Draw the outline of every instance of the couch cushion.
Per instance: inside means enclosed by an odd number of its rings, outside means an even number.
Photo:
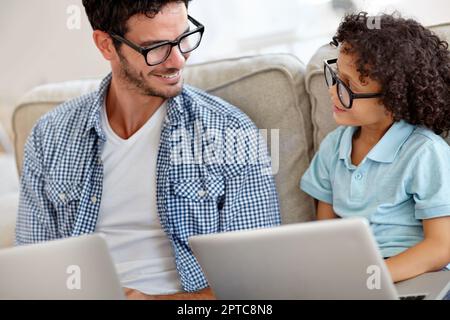
[[[306,79],[306,89],[309,95],[311,106],[311,120],[313,127],[313,141],[314,151],[317,151],[320,144],[324,137],[330,132],[337,127],[336,123],[333,118],[331,107],[332,105],[330,97],[327,89],[323,72],[323,61],[327,59],[337,58],[338,53],[337,49],[328,44],[321,47],[313,56],[307,66]]]
[[[430,29],[438,35],[444,40],[445,40],[450,43],[450,21],[449,23],[445,23],[431,26],[428,28]]]
[[[18,208],[18,192],[8,193],[0,195],[0,249],[6,248],[10,247],[14,245],[15,233],[16,215]]]
[[[298,188],[300,178],[308,166],[312,149],[312,129],[310,121],[310,106],[304,85],[304,66],[296,57],[286,54],[274,54],[223,60],[187,66],[185,76],[186,82],[220,97],[237,106],[253,120],[260,129],[279,129],[279,161],[273,154],[274,164],[279,170],[275,177],[279,195],[283,223],[289,223],[310,220],[314,214],[314,201]],[[64,101],[97,89],[99,79],[94,79],[41,86],[28,93],[16,110],[13,117],[13,127],[15,135],[15,146],[18,169],[22,164],[24,143],[32,127],[40,116]],[[272,132],[274,138],[277,132]],[[271,141],[269,132],[269,146]]]
[[[331,101],[327,90],[323,73],[323,60],[337,57],[338,53],[337,49],[327,44],[321,47],[313,56],[307,66],[306,83],[306,89],[309,95],[311,106],[311,113],[313,128],[313,135],[314,151],[317,151],[320,144],[324,137],[337,126],[333,118],[331,107]],[[445,40],[450,41],[450,23],[447,23],[428,27]],[[447,137],[447,141],[450,145],[450,136]]]

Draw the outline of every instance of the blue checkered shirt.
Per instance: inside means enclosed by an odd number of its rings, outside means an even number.
[[[162,129],[157,164],[157,205],[160,222],[173,247],[176,264],[184,290],[192,292],[205,288],[208,284],[188,244],[188,237],[194,235],[273,226],[280,224],[280,219],[277,195],[272,175],[267,173],[270,168],[270,161],[254,161],[256,139],[246,138],[239,141],[229,132],[257,132],[256,127],[248,117],[236,108],[218,98],[186,85],[179,96],[168,100],[167,117]],[[95,231],[102,196],[103,170],[101,159],[102,148],[106,138],[101,126],[100,114],[111,79],[111,73],[102,82],[98,91],[67,101],[42,117],[33,128],[25,146],[23,170],[20,185],[20,200],[16,231],[16,244],[20,245],[92,233]],[[221,152],[224,145],[232,146],[232,152]],[[190,150],[203,150],[194,157],[190,157]]]

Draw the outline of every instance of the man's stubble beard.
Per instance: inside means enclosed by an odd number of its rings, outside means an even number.
[[[118,51],[118,55],[120,59],[120,69],[119,76],[122,81],[126,84],[128,89],[138,91],[139,94],[146,96],[159,97],[164,99],[168,99],[176,96],[180,94],[182,90],[184,83],[184,79],[180,80],[183,82],[180,87],[174,92],[164,92],[153,87],[147,84],[146,79],[142,71],[138,73],[132,68],[124,56]],[[172,73],[178,71],[177,69],[169,69],[167,73]]]

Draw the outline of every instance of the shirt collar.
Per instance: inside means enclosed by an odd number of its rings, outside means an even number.
[[[95,129],[97,135],[103,139],[105,139],[105,136],[101,128],[100,117],[100,113],[103,105],[105,101],[106,95],[112,78],[112,74],[110,72],[101,82],[98,90],[96,95],[94,96],[94,100],[89,111],[88,120],[85,132],[85,134],[89,133],[91,129]]]
[[[184,112],[184,108],[186,96],[184,92],[186,90],[183,88],[182,94],[179,95],[168,100],[167,105],[167,119],[173,124],[174,124],[180,121],[181,117],[181,116]]]
[[[395,159],[400,149],[415,129],[416,127],[402,120],[398,122],[395,122],[382,138],[372,149],[368,154],[367,157],[373,161],[385,163],[392,163]],[[344,132],[341,140],[339,154],[340,159],[343,159],[349,161],[352,148],[352,137],[358,127],[348,127]]]
[[[404,121],[398,121],[400,122],[395,122],[382,138],[369,153],[367,156],[370,159],[374,161],[386,163],[392,163],[395,159],[400,149],[415,129],[416,127]]]
[[[94,128],[97,134],[100,138],[105,139],[104,133],[101,127],[100,118],[100,113],[105,102],[106,97],[112,78],[112,73],[109,73],[101,82],[98,90],[90,109],[85,134],[91,131],[90,130]],[[167,116],[170,122],[174,123],[179,121],[181,117],[180,116],[183,112],[183,108],[185,96],[184,94],[184,88],[183,93],[173,98],[169,99],[167,103],[168,108],[167,112]]]
[[[339,153],[339,157],[340,159],[345,161],[347,168],[351,168],[351,159],[350,161],[352,146],[352,139],[353,135],[358,128],[359,127],[347,127],[344,131],[341,139],[340,140]]]

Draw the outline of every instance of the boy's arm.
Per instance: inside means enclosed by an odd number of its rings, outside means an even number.
[[[339,218],[334,211],[332,205],[329,204],[318,200],[317,209],[317,217],[316,215],[317,220],[319,220],[334,219]]]
[[[424,236],[424,240],[403,252],[386,260],[386,263],[394,282],[406,280],[427,272],[437,271],[443,268],[450,263],[450,216],[431,219],[423,220]]]

